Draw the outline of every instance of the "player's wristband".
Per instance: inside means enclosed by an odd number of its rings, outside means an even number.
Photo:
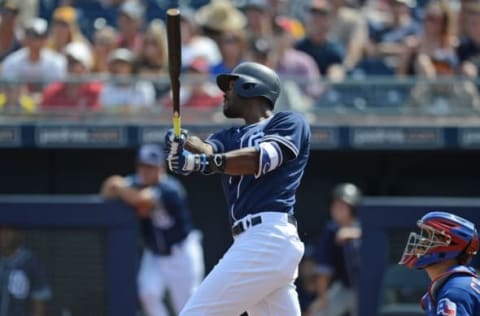
[[[208,165],[211,172],[212,173],[224,173],[225,171],[226,162],[226,158],[225,154],[214,154],[208,156],[208,160],[209,164]]]
[[[197,172],[200,172],[207,175],[217,173],[224,173],[225,167],[225,163],[226,159],[224,154],[215,154],[211,155],[201,154],[194,154],[189,160],[188,164],[186,169]]]

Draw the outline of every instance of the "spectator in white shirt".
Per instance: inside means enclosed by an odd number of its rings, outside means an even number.
[[[155,102],[155,92],[152,83],[148,81],[134,80],[132,76],[136,74],[136,58],[132,51],[125,48],[120,48],[113,50],[109,57],[109,67],[110,81],[104,87],[100,96],[100,103],[102,108],[107,110],[130,111],[135,111],[144,108],[153,106]]]
[[[25,82],[29,82],[28,88],[30,92],[41,92],[44,83],[48,81],[60,80],[66,75],[66,62],[65,57],[45,47],[47,38],[48,24],[46,20],[39,18],[33,18],[24,29],[22,39],[22,44],[23,48],[7,56],[4,60],[1,73],[4,79]]]

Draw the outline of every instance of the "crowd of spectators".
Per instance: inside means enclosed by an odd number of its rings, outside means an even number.
[[[279,107],[287,106],[300,110],[343,103],[355,105],[361,95],[367,105],[377,106],[410,104],[419,107],[429,104],[440,113],[453,104],[475,109],[480,108],[476,82],[480,65],[480,0],[305,0],[299,1],[277,0],[213,0],[183,2],[191,5],[181,7],[182,61],[185,75],[182,81],[181,102],[183,106],[208,110],[219,108],[224,96],[214,83],[214,75],[232,70],[240,62],[250,60],[262,63],[276,70],[283,78],[284,88]],[[165,15],[165,8],[152,10],[153,0],[90,0],[86,1],[64,0],[53,1],[32,0],[26,1],[2,0],[0,15],[0,52],[2,91],[0,95],[0,107],[3,111],[20,112],[66,109],[123,112],[133,112],[160,109],[170,106]],[[388,76],[392,82],[413,78],[422,78],[407,86],[397,85],[381,86],[377,89],[363,85],[342,87],[341,83],[361,80],[369,76]],[[457,80],[441,81],[454,75]]]

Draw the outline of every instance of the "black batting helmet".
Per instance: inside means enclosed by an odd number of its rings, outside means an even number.
[[[250,62],[243,62],[233,69],[230,74],[221,74],[216,77],[217,84],[222,91],[227,91],[229,88],[229,82],[236,79],[234,86],[234,91],[240,96],[245,98],[260,97],[266,98],[271,103],[272,109],[280,93],[280,80],[277,74],[270,68],[258,63]]]
[[[355,185],[351,183],[344,183],[337,185],[333,190],[333,199],[338,199],[344,202],[349,205],[354,209],[358,206],[359,203],[362,196],[362,194],[359,188]]]

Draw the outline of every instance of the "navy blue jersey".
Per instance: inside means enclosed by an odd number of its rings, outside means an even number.
[[[257,123],[240,127],[223,130],[210,136],[206,141],[212,145],[215,153],[226,152],[243,148],[258,146],[261,142],[273,142],[279,145],[281,151],[279,159],[281,163],[278,168],[257,178],[253,175],[234,176],[222,175],[222,184],[230,215],[230,221],[233,222],[249,214],[253,214],[264,211],[281,212],[293,214],[295,202],[295,195],[308,160],[310,147],[310,128],[304,117],[298,113],[290,112],[279,112],[269,118]]]
[[[166,255],[170,254],[172,245],[184,240],[192,229],[192,222],[187,203],[185,190],[180,182],[176,179],[164,174],[158,184],[150,188],[153,190],[156,198],[156,206],[151,212],[149,217],[141,219],[141,231],[144,243],[149,249],[158,254]],[[140,188],[145,187],[136,175],[127,176],[127,183],[133,187]]]
[[[422,300],[422,306],[426,312],[426,316],[475,316],[480,315],[480,280],[474,270],[464,266],[456,266],[432,282],[429,290]]]
[[[319,272],[331,275],[332,279],[340,281],[345,287],[351,287],[355,285],[355,278],[358,274],[359,270],[360,256],[360,240],[352,240],[339,245],[336,241],[336,236],[339,229],[339,225],[332,221],[328,221],[325,227],[316,250],[316,258],[317,270]]]
[[[51,295],[51,291],[47,281],[47,277],[44,269],[32,252],[24,248],[20,248],[13,256],[7,258],[0,255],[0,316],[31,316],[31,310],[32,300],[44,301],[50,299]]]

